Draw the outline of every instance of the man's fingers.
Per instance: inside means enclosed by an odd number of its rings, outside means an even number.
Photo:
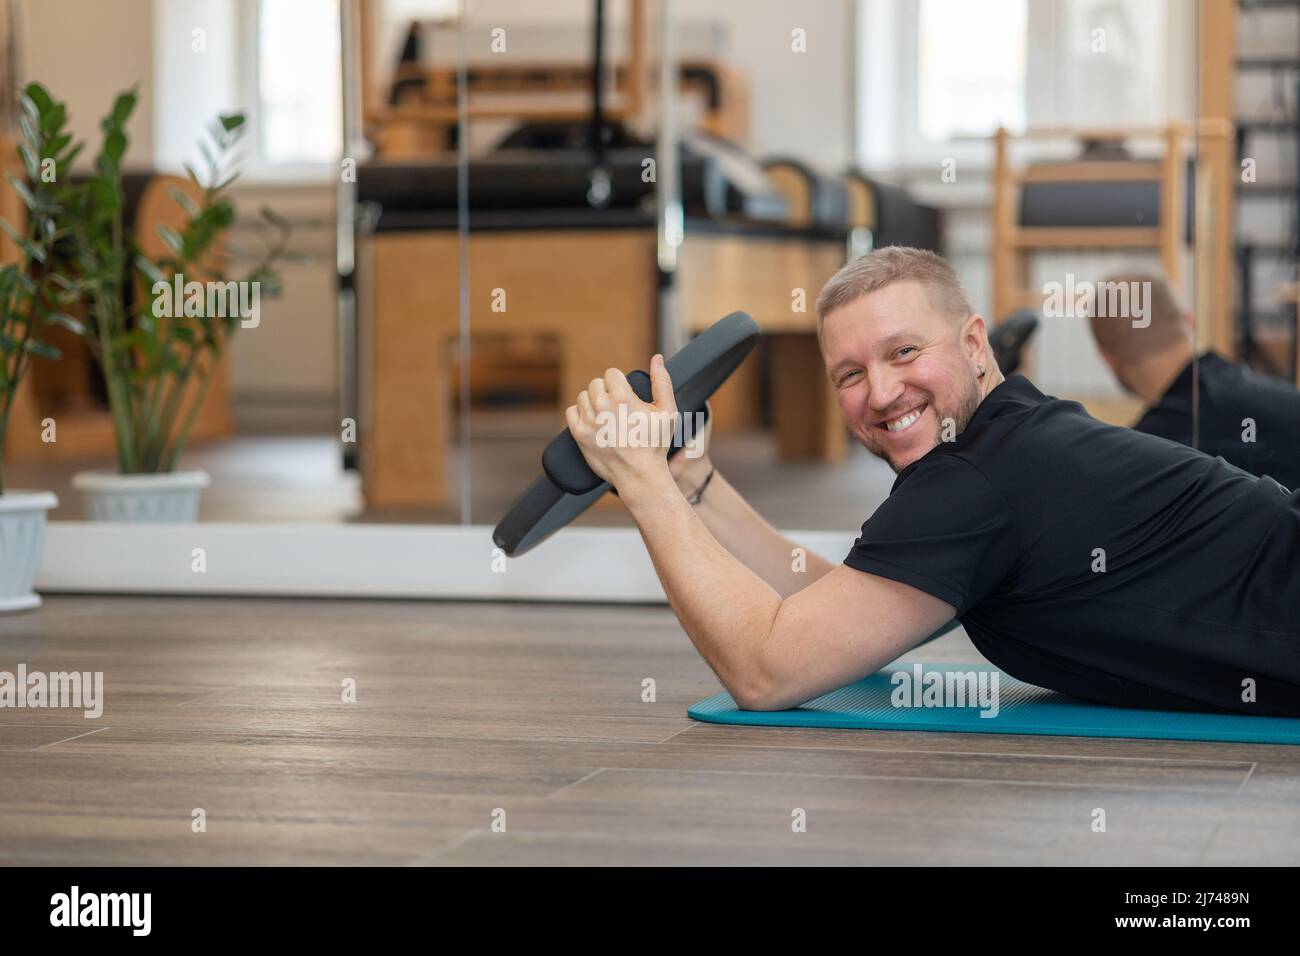
[[[652,358],[651,367],[652,401],[659,411],[670,413],[677,411],[672,381],[661,354],[657,354]]]
[[[616,396],[630,396],[634,395],[624,373],[619,369],[611,367],[605,371],[604,384],[609,394]]]
[[[594,420],[595,414],[592,399],[589,390],[585,390],[578,396],[577,405],[577,409],[584,416]]]

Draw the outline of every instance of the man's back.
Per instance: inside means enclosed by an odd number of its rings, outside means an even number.
[[[1212,456],[1219,456],[1254,475],[1268,475],[1289,489],[1300,488],[1300,392],[1283,382],[1260,374],[1247,367],[1229,362],[1213,352],[1206,352],[1197,362],[1196,402],[1199,408],[1196,447]],[[1188,445],[1193,444],[1193,367],[1190,361],[1161,399],[1133,427],[1138,430]]]
[[[1113,705],[1300,715],[1300,495],[1174,442],[1096,422],[1075,403],[1049,399],[1018,374],[991,392],[956,441],[940,445],[901,473],[890,497],[867,523],[846,564],[911,584],[953,604],[974,643],[991,661],[1021,679]]]

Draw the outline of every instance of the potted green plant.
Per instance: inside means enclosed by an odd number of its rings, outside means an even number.
[[[47,511],[57,505],[57,498],[50,492],[9,489],[5,481],[5,451],[10,415],[16,394],[33,358],[58,359],[59,350],[43,338],[48,327],[58,323],[80,332],[80,324],[57,309],[57,273],[51,268],[54,247],[61,238],[58,224],[61,183],[78,149],[65,129],[66,111],[62,105],[53,103],[40,86],[30,86],[19,96],[21,136],[17,148],[26,175],[25,179],[9,173],[5,177],[26,208],[25,224],[20,228],[1,218],[0,225],[16,245],[18,261],[0,266],[0,612],[38,607],[42,600],[33,590],[42,548]]]
[[[203,178],[187,165],[186,172],[200,192],[198,200],[175,188],[170,193],[188,218],[180,230],[156,226],[167,254],[147,257],[122,227],[125,208],[121,162],[128,143],[126,127],[137,102],[134,90],[119,94],[101,125],[103,139],[91,176],[71,189],[59,212],[66,239],[61,246],[70,279],[67,296],[85,303],[88,315],[82,333],[103,373],[114,429],[118,470],[81,472],[72,483],[86,495],[87,516],[93,520],[193,521],[197,516],[199,491],[209,483],[204,471],[174,471],[218,364],[237,328],[256,317],[261,297],[279,295],[280,283],[276,263],[287,255],[289,228],[284,220],[263,207],[260,221],[266,246],[254,267],[239,278],[230,275],[220,241],[237,217],[228,191],[238,174],[231,154],[246,130],[242,114],[222,115],[207,128],[208,140],[199,145],[206,165]],[[125,290],[137,277],[146,293],[128,305]]]

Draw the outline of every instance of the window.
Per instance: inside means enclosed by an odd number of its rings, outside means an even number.
[[[337,3],[303,3],[299,0],[260,0],[258,13],[257,52],[258,109],[257,124],[260,159],[267,164],[312,164],[337,162],[342,150],[342,99],[339,8]]]
[[[880,0],[857,0],[856,76],[857,162],[867,170],[932,169],[951,158],[965,171],[987,167],[992,156],[988,138],[1000,124],[1012,130],[1046,126],[1144,126],[1164,124],[1170,117],[1195,115],[1195,4],[1179,0]],[[1042,156],[1054,155],[1053,144],[1044,144]]]
[[[1026,99],[1027,0],[920,0],[917,21],[917,84],[919,133],[927,140],[944,143],[955,138],[988,135],[999,125],[1018,130],[1025,125]]]

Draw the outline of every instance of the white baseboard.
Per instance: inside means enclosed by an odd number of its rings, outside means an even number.
[[[316,525],[201,523],[187,525],[50,522],[36,588],[43,593],[99,593],[461,599],[587,602],[662,603],[666,598],[638,533],[628,528],[566,529],[519,559],[495,558],[490,526],[320,524]],[[838,563],[854,541],[854,532],[788,532],[793,541]]]

